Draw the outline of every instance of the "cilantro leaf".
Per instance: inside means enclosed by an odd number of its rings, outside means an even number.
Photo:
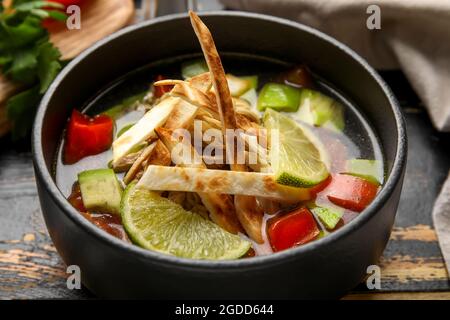
[[[37,74],[40,80],[40,93],[45,93],[51,83],[59,72],[61,68],[61,63],[58,61],[61,55],[58,49],[54,47],[52,43],[48,42],[43,42],[38,48],[39,51],[37,59],[38,63]]]
[[[35,69],[37,66],[38,60],[37,62],[36,52],[35,48],[26,48],[26,49],[15,51],[14,59],[11,66],[5,74],[5,75],[10,76],[12,80],[26,84],[31,84],[35,79]]]
[[[49,41],[48,31],[42,26],[42,19],[52,18],[58,20],[65,20],[67,16],[63,13],[53,9],[63,9],[62,5],[55,2],[27,0],[13,0],[5,9],[1,0],[0,1],[0,67],[3,75],[21,85],[24,90],[9,99],[6,104],[8,118],[13,124],[12,135],[13,139],[23,138],[29,133],[38,103],[62,67],[60,51]]]
[[[42,27],[40,18],[33,16],[26,16],[21,23],[12,25],[8,24],[7,21],[8,20],[0,22],[0,52],[4,51],[17,49],[23,46],[31,44],[43,37],[47,35],[47,31]]]
[[[50,18],[51,18],[58,21],[62,21],[64,22],[69,17],[66,14],[60,11],[54,10],[48,10],[47,12]]]
[[[64,9],[64,5],[61,4],[56,2],[46,1],[15,1],[14,8],[18,11],[26,11],[24,12],[35,10],[33,9],[50,8]]]
[[[38,104],[42,96],[39,93],[39,85],[15,95],[8,100],[6,106],[7,110],[7,114],[9,118],[14,124],[12,132],[12,138],[15,140],[25,137],[28,134],[31,127],[34,119],[34,115]]]

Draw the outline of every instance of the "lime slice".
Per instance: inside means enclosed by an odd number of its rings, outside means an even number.
[[[122,199],[121,208],[122,221],[126,231],[134,243],[144,248],[180,257],[196,259],[210,259],[219,260],[239,258],[250,249],[251,243],[224,230],[212,222],[195,213],[184,210],[181,206],[161,196],[155,192],[131,184],[125,191]]]
[[[326,179],[328,175],[328,171],[326,166],[321,157],[321,153],[302,128],[293,120],[286,116],[271,109],[266,109],[263,120],[265,127],[268,131],[269,138],[271,142],[270,157],[272,170],[276,177],[276,181],[280,184],[297,187],[310,187],[315,185]]]

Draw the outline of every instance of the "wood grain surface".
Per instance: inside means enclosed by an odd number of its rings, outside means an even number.
[[[127,25],[134,18],[134,4],[133,0],[91,0],[85,2],[81,7],[81,29],[68,30],[64,24],[58,23],[51,26],[51,40],[61,52],[62,56],[62,60],[70,60],[99,40]],[[6,100],[19,89],[18,86],[0,75],[0,138],[10,130],[11,126],[7,118],[6,109]]]
[[[82,25],[81,29],[69,30],[63,25],[56,30],[52,30],[50,39],[60,49],[63,60],[68,60],[73,58],[96,42],[100,40],[125,26],[131,22],[134,16],[134,4],[133,0],[91,0],[84,3],[81,8],[81,13]]]
[[[384,73],[404,107],[409,137],[409,156],[404,186],[396,221],[389,243],[379,264],[381,268],[381,290],[370,291],[364,283],[355,288],[345,299],[450,299],[450,283],[432,224],[431,214],[433,203],[448,172],[450,165],[450,135],[437,132],[433,129],[426,113],[400,73]],[[85,299],[94,297],[86,290],[67,290],[65,268],[48,235],[41,214],[35,184],[30,151],[27,146],[12,144],[6,136],[0,142],[2,152],[0,156],[0,299],[49,298],[62,298]]]

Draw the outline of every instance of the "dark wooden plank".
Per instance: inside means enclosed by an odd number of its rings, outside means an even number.
[[[0,146],[3,151],[0,158],[0,299],[19,298],[39,298],[84,297],[86,293],[67,290],[65,284],[66,278],[65,269],[47,233],[41,214],[35,183],[31,157],[28,142],[17,145],[5,138],[0,141]]]

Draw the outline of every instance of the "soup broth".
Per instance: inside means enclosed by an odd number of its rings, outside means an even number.
[[[367,159],[371,161],[376,161],[382,174],[378,177],[378,184],[382,186],[384,178],[383,156],[380,144],[375,133],[364,116],[355,105],[335,88],[317,75],[313,75],[314,81],[314,89],[333,99],[343,106],[344,121],[343,130],[335,130],[322,126],[316,126],[303,121],[300,112],[281,112],[310,132],[318,139],[320,145],[328,156],[328,171],[334,182],[336,176],[348,171],[348,164],[350,159]],[[152,64],[133,72],[109,85],[82,108],[84,114],[91,116],[99,114],[117,105],[131,102],[126,100],[148,90],[158,75],[162,75],[169,79],[183,79],[180,70],[180,65],[187,61],[191,61],[194,57],[188,56]],[[252,249],[245,256],[262,255],[269,254],[278,251],[271,242],[269,228],[275,223],[277,218],[299,207],[307,207],[314,213],[314,207],[336,208],[342,212],[338,223],[330,230],[325,226],[323,221],[314,214],[314,219],[320,232],[313,240],[318,239],[345,226],[360,214],[358,211],[338,206],[336,201],[331,201],[325,184],[323,190],[317,189],[315,198],[293,205],[285,205],[276,208],[275,212],[268,212],[264,214],[261,233],[264,239],[264,243],[258,243],[241,231],[240,236],[252,242]],[[231,54],[222,54],[222,60],[226,71],[238,77],[253,75],[259,76],[256,92],[260,93],[264,86],[269,83],[279,82],[279,75],[296,66],[280,61],[251,55]],[[79,191],[74,185],[78,179],[78,174],[83,171],[108,167],[113,156],[111,149],[94,155],[87,156],[72,164],[64,164],[64,158],[65,132],[55,161],[55,179],[60,190],[67,198],[74,197],[73,190]],[[127,234],[120,228],[120,218],[111,214],[104,214],[97,212],[92,212],[90,220],[101,228],[107,231],[113,226],[115,236]],[[139,121],[147,111],[142,108],[132,109],[115,119],[114,140],[123,128]],[[117,173],[119,180],[123,179],[125,173]],[[127,236],[118,236],[126,240]]]

